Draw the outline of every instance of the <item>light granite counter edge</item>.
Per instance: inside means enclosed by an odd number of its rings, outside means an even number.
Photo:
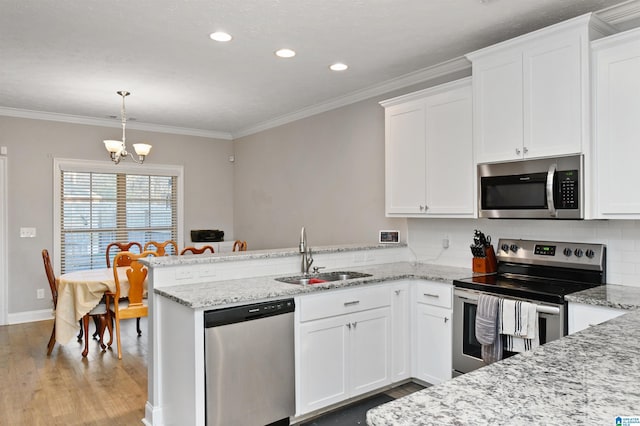
[[[629,310],[633,310],[640,307],[640,288],[620,285],[607,284],[582,291],[565,296],[565,299],[569,302],[578,303],[611,308]]]
[[[279,276],[266,276],[224,281],[172,286],[154,289],[155,293],[185,306],[195,309],[217,308],[238,303],[251,303],[270,299],[295,296],[329,290],[377,284],[383,282],[403,280],[426,280],[439,282],[452,283],[454,279],[464,278],[472,275],[472,271],[468,268],[453,267],[407,262],[396,262],[349,269],[358,272],[371,274],[371,277],[331,282],[305,286],[284,283],[274,280]]]
[[[271,259],[300,256],[299,248],[284,248],[278,249],[252,250],[241,252],[230,252],[210,254],[174,256],[150,257],[141,260],[141,263],[154,268],[177,266],[206,264],[231,261],[234,262],[247,260],[264,259]],[[312,254],[320,254],[341,253],[355,251],[388,249],[401,248],[406,248],[407,244],[402,243],[398,244],[352,244],[325,246],[311,247]]]

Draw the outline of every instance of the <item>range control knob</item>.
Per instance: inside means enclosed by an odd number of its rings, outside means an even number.
[[[570,257],[572,254],[572,250],[568,247],[563,250],[563,254],[568,257]]]
[[[515,253],[517,252],[519,247],[515,244],[513,244],[510,246],[510,250]]]
[[[594,250],[590,249],[587,249],[585,253],[585,254],[588,258],[592,258],[596,255],[595,254]]]
[[[502,244],[501,249],[506,253],[508,253],[509,249],[509,245],[505,243],[506,244]]]
[[[579,248],[578,248],[574,250],[575,256],[580,258],[581,257],[583,256],[583,250]]]

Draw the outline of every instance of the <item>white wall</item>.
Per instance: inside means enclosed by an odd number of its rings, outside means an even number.
[[[491,236],[493,245],[497,248],[498,238],[515,238],[560,241],[570,241],[592,243],[602,243],[607,245],[607,283],[640,287],[640,221],[606,220],[592,221],[534,220],[444,219],[409,219],[408,223],[410,247],[417,259],[427,262],[454,266],[471,267],[472,258],[469,247],[472,242],[474,229],[478,229]],[[442,240],[445,236],[450,239],[449,249],[442,249]]]
[[[386,218],[384,208],[384,109],[379,105],[379,101],[470,75],[469,69],[457,73],[343,107],[235,140],[235,174],[234,231],[238,239],[247,240],[250,249],[294,247],[298,244],[301,225],[306,227],[310,246],[349,243],[374,243],[378,241],[378,230],[395,229],[401,231],[401,240],[406,241],[406,219]]]
[[[9,321],[29,320],[28,313],[51,309],[51,300],[40,253],[43,248],[53,251],[53,157],[109,161],[102,140],[122,137],[120,129],[0,116],[0,146],[8,147],[8,250],[9,254],[8,305]],[[233,165],[226,160],[233,152],[233,142],[199,137],[127,130],[128,145],[137,141],[146,141],[154,146],[145,164],[176,164],[184,166],[184,231],[185,242],[189,242],[189,230],[199,228],[220,228],[233,235]],[[19,238],[19,227],[36,227],[37,238]],[[36,299],[36,291],[39,287],[45,289],[46,298],[42,300]],[[142,171],[146,165],[140,165]]]

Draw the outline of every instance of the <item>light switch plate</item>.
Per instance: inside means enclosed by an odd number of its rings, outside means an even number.
[[[20,238],[35,238],[36,236],[36,228],[32,227],[21,227],[20,230]]]

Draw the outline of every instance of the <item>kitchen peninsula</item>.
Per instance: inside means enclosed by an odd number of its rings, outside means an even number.
[[[364,278],[350,279],[305,286],[280,282],[274,278],[300,273],[300,255],[298,249],[266,250],[209,255],[154,258],[145,261],[150,267],[150,339],[148,399],[144,422],[149,425],[205,425],[204,328],[204,311],[215,309],[354,287],[362,288],[380,286],[386,282],[408,280],[428,280],[437,285],[450,285],[454,279],[471,275],[471,269],[422,264],[415,262],[409,249],[404,245],[344,245],[346,246],[313,247],[314,266],[325,267],[327,271],[339,269],[371,274]]]

